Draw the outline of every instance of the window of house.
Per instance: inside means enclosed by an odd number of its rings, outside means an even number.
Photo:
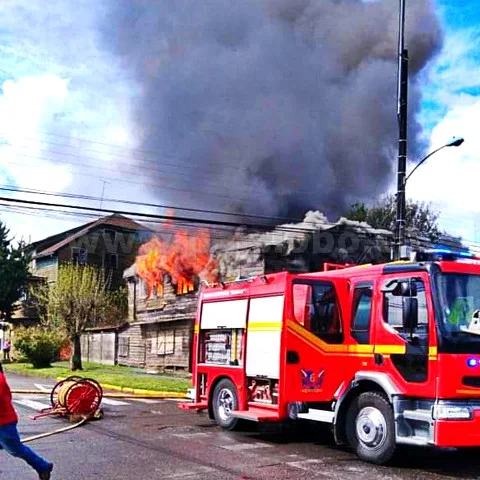
[[[329,343],[343,343],[343,332],[340,308],[335,288],[333,284],[329,282],[310,282],[306,283],[296,282],[293,286],[293,296],[294,316],[297,321],[313,334],[325,341]]]
[[[104,268],[109,269],[118,269],[118,256],[117,254],[105,253],[104,258]]]
[[[88,253],[86,249],[84,249],[76,247],[72,247],[72,262],[76,265],[84,265],[87,263]]]
[[[25,302],[29,300],[30,294],[29,289],[27,288],[22,288],[21,292],[21,296],[19,300],[22,302]]]
[[[368,344],[370,335],[370,325],[372,305],[372,295],[373,287],[370,283],[365,285],[359,285],[355,287],[353,295],[352,314],[352,320],[351,331],[352,337],[356,339],[359,344]]]
[[[130,338],[128,337],[119,337],[119,343],[118,348],[119,348],[118,352],[119,356],[123,357],[127,357],[129,354],[129,350]]]
[[[175,350],[175,334],[174,330],[159,330],[156,335],[152,338],[151,349],[151,354],[162,355],[167,355],[174,354]]]
[[[143,279],[139,278],[138,279],[138,290],[139,296],[140,298],[144,298],[147,297],[147,285],[145,281]]]

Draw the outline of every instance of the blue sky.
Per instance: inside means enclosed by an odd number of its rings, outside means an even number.
[[[409,181],[408,194],[413,198],[432,203],[434,208],[440,212],[440,222],[444,229],[464,237],[467,242],[480,242],[480,205],[476,193],[478,188],[476,184],[480,174],[480,140],[477,132],[480,112],[480,4],[477,0],[437,0],[438,10],[445,32],[445,44],[441,53],[424,73],[423,106],[420,117],[425,136],[429,138],[431,149],[441,146],[454,136],[465,137],[465,143],[457,149],[444,149],[421,167]]]
[[[135,107],[134,97],[138,87],[125,74],[121,61],[102,49],[98,36],[99,22],[107,18],[106,6],[109,0],[83,0],[75,4],[75,11],[69,11],[64,0],[3,0],[0,4],[1,27],[0,34],[0,184],[18,185],[22,188],[86,194],[99,197],[105,184],[105,197],[157,202],[145,189],[140,179],[136,184],[134,169],[138,162],[132,149],[141,147],[132,112]],[[480,206],[477,183],[480,178],[480,138],[477,127],[480,117],[480,0],[437,0],[436,5],[445,30],[445,45],[442,51],[423,73],[423,107],[420,116],[425,138],[431,149],[441,146],[455,136],[462,136],[467,140],[460,148],[443,150],[421,167],[409,181],[408,194],[413,199],[429,202],[440,212],[441,226],[450,232],[461,235],[469,242],[480,242]],[[48,219],[33,211],[27,213],[0,205],[0,217],[16,235],[35,240],[89,219],[75,219],[50,212]],[[46,200],[40,196],[31,194],[28,198]]]
[[[444,85],[440,79],[442,73],[447,74],[468,65],[472,68],[480,64],[480,28],[480,6],[478,0],[437,0],[438,10],[445,32],[446,40],[446,49],[450,48],[451,42],[457,41],[458,50],[450,56],[448,52],[443,52],[435,61],[427,76],[430,86],[424,89],[424,108],[422,121],[425,128],[430,129],[447,113],[450,105],[440,99],[446,88],[450,88],[450,93],[458,95],[463,93],[475,96],[480,95],[480,79],[476,78],[467,79],[458,77],[458,83],[450,85]],[[468,44],[467,39],[473,42]]]

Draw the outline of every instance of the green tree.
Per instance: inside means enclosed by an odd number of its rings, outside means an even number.
[[[375,228],[388,230],[394,232],[396,228],[396,200],[395,195],[389,195],[384,197],[373,206],[369,207],[362,203],[354,203],[347,214],[347,218],[358,221],[366,222]],[[429,204],[408,200],[406,206],[406,214],[407,230],[413,231],[413,234],[423,236],[434,242],[438,241],[441,235],[441,232],[438,226],[438,213],[432,210]]]
[[[20,241],[15,247],[12,241],[9,237],[9,231],[4,224],[0,222],[0,317],[9,322],[15,309],[15,305],[23,294],[26,288],[29,275],[29,266],[30,258],[27,252],[25,244]]]
[[[44,314],[42,321],[48,326],[65,332],[72,345],[71,367],[73,371],[82,369],[80,337],[86,328],[108,324],[120,323],[126,318],[126,303],[124,291],[113,291],[109,289],[111,279],[106,277],[104,270],[89,266],[66,264],[59,267],[57,279],[53,285],[41,287],[37,293],[38,302]]]

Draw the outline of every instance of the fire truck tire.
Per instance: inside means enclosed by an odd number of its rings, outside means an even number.
[[[355,451],[359,458],[365,461],[381,465],[387,463],[392,457],[396,448],[395,431],[395,424],[393,410],[388,400],[382,393],[376,392],[366,392],[361,394],[352,401],[348,410],[346,420],[346,431],[348,442]]]
[[[213,412],[216,423],[225,430],[234,430],[237,426],[238,422],[238,418],[230,416],[229,411],[238,409],[239,404],[237,391],[235,385],[228,379],[222,379],[216,386],[214,390],[212,404],[213,402]]]

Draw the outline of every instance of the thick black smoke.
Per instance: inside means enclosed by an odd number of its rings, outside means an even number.
[[[108,47],[121,57],[127,74],[138,82],[139,92],[134,111],[142,146],[157,163],[151,170],[141,161],[138,169],[155,181],[159,199],[179,205],[269,215],[302,215],[308,208],[337,213],[355,200],[369,200],[386,189],[395,176],[397,127],[396,100],[398,1],[320,0],[112,0],[112,10],[106,18],[104,35]],[[415,121],[420,99],[418,74],[442,44],[442,36],[432,0],[408,1],[407,38],[411,61],[410,113],[411,125],[410,141],[419,149],[420,126]]]

